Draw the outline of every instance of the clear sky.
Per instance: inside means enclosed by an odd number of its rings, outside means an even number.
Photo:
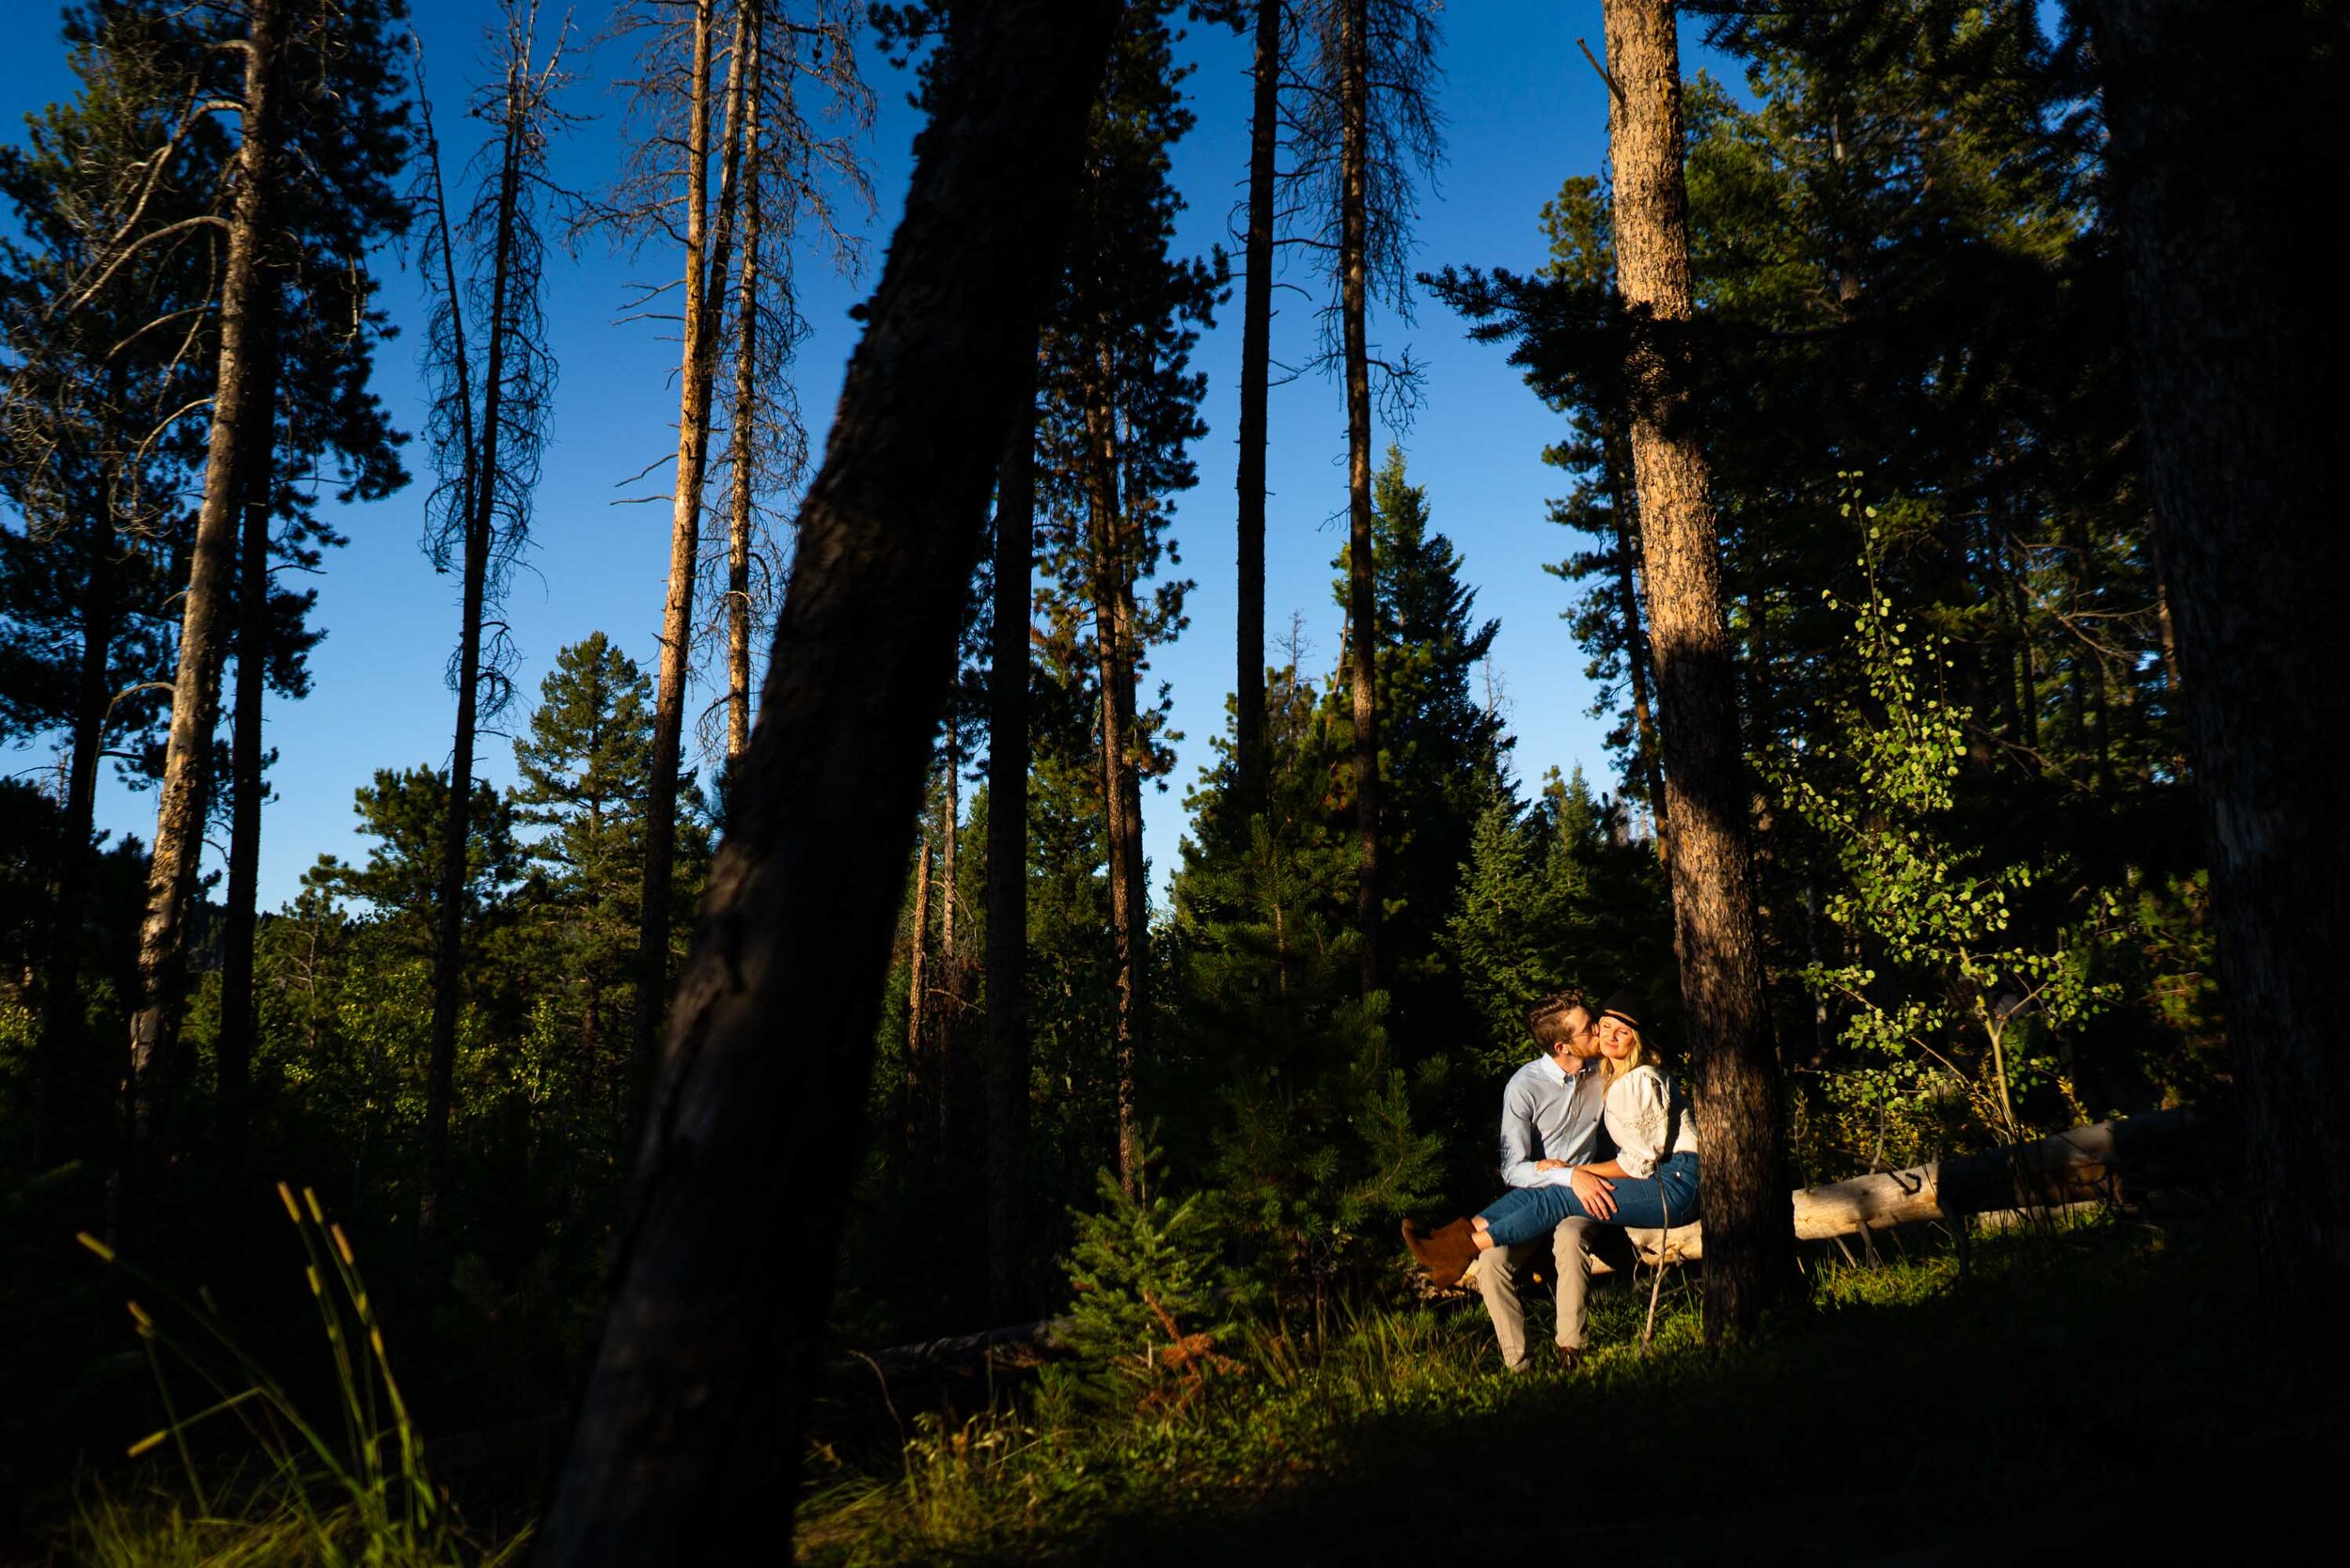
[[[666,323],[619,323],[631,281],[668,279],[680,261],[661,249],[615,258],[598,244],[548,265],[549,314],[560,374],[530,551],[507,604],[521,656],[516,727],[560,648],[601,629],[650,669],[655,662],[670,523],[666,505],[619,505],[624,495],[665,494],[676,416],[677,343]],[[1541,570],[1572,547],[1544,511],[1565,478],[1539,460],[1561,427],[1493,348],[1472,344],[1452,314],[1422,298],[1413,323],[1375,317],[1371,336],[1391,353],[1406,344],[1427,369],[1421,411],[1400,439],[1439,527],[1458,545],[1481,614],[1502,622],[1492,658],[1526,782],[1581,764],[1602,787],[1608,774],[1581,659],[1559,619],[1567,588]],[[422,481],[385,501],[332,511],[352,543],[330,556],[320,577],[312,695],[270,706],[268,740],[278,751],[260,857],[263,907],[289,900],[318,854],[357,855],[352,795],[380,767],[446,763],[453,705],[443,673],[457,632],[456,580],[435,574],[421,549]],[[1537,267],[1546,253],[1536,213],[1566,176],[1597,173],[1605,152],[1605,87],[1575,49],[1577,34],[1599,45],[1600,0],[1542,5],[1478,0],[1443,13],[1447,162],[1421,192],[1417,263]],[[1183,829],[1181,792],[1208,759],[1233,681],[1234,467],[1239,333],[1237,290],[1195,359],[1210,379],[1198,488],[1181,499],[1172,531],[1193,589],[1188,632],[1153,654],[1150,680],[1171,682],[1180,762],[1166,792],[1146,797],[1146,846],[1161,890]],[[1344,503],[1343,393],[1334,381],[1308,375],[1272,394],[1267,608],[1269,637],[1303,616],[1308,669],[1325,669],[1338,651],[1340,615],[1330,592]],[[881,109],[869,147],[879,201],[865,275],[836,278],[811,255],[800,268],[813,335],[797,361],[798,389],[818,451],[855,337],[846,311],[869,290],[901,203],[917,118],[904,103],[908,82],[870,48],[866,66]],[[1244,39],[1196,26],[1180,47],[1199,124],[1174,151],[1174,179],[1189,203],[1178,241],[1186,254],[1229,244],[1246,168],[1248,50]],[[462,110],[495,7],[487,0],[411,0],[452,172],[479,129]],[[52,6],[13,0],[0,10],[0,105],[17,140],[18,116],[71,89]],[[581,51],[570,109],[592,117],[556,151],[557,177],[585,189],[610,180],[627,130],[613,78],[627,73],[621,50]],[[414,268],[385,256],[384,303],[404,334],[382,350],[376,384],[401,430],[421,430],[421,303]],[[1277,297],[1276,359],[1300,365],[1310,356],[1319,283],[1294,270]],[[110,778],[98,799],[102,829],[149,837],[155,799]],[[507,741],[486,736],[478,766],[500,787],[515,776]],[[0,772],[43,766],[47,748],[0,755]],[[590,2],[575,12],[584,32],[603,26],[607,7]]]

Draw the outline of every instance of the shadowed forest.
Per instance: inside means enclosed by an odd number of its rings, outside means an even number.
[[[2346,559],[2322,390],[2346,342],[2339,139],[2350,21],[2289,0],[1586,0],[1521,18],[1578,46],[1559,111],[1606,118],[1605,160],[1545,171],[1531,268],[1462,252],[1420,212],[1474,78],[1447,71],[1447,29],[1488,24],[1430,0],[624,0],[571,10],[477,0],[478,51],[428,59],[401,0],[80,0],[9,37],[66,59],[72,82],[0,149],[0,1561],[161,1564],[1196,1560],[1204,1550],[1390,1561],[1509,1538],[1658,1561],[1973,1560],[1994,1550],[2155,1548],[2273,1469],[2342,1455],[2331,1318],[2350,1298],[2348,823],[2321,757],[2350,718],[2331,636]],[[1516,1377],[1479,1296],[1398,1242],[1503,1188],[1515,1088],[1568,1005],[1608,999],[1695,1123],[1702,1199],[1593,1287],[1589,1350]],[[641,527],[668,540],[662,590],[525,682],[509,597],[562,536],[539,525],[546,454],[568,416],[549,277],[611,253],[652,281],[618,307],[669,355]],[[367,757],[357,842],[264,893],[275,716],[308,696],[326,619],[315,584],[360,525],[417,530],[448,609],[437,755]],[[1508,364],[1550,425],[1552,659],[1502,694],[1472,560],[1483,522],[1414,468],[1432,384],[1404,343],[1445,337]],[[1271,408],[1311,403],[1343,436],[1314,617],[1267,626]],[[1210,573],[1237,592],[1220,732],[1184,777],[1163,662]],[[1575,675],[1595,694],[1603,753],[1537,757],[1512,727]],[[838,405],[801,396],[822,286],[860,296]],[[1237,103],[1248,159],[1180,190],[1178,148]],[[1203,337],[1238,331],[1237,429],[1210,431]],[[575,184],[564,139],[619,115],[621,165]],[[872,127],[901,99],[920,124],[901,206]],[[1246,102],[1198,90],[1202,39],[1244,48]],[[1193,249],[1181,213],[1230,201],[1228,241]],[[1171,864],[1145,855],[1145,818],[1183,823]],[[148,831],[103,826],[126,789]]]

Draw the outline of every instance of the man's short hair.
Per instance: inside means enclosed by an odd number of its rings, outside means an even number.
[[[1528,1010],[1526,1016],[1529,1031],[1537,1044],[1547,1052],[1570,1033],[1565,1021],[1567,1013],[1578,1009],[1589,1011],[1589,1003],[1580,990],[1565,990],[1545,996]]]

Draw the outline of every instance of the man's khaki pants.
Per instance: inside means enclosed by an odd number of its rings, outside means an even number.
[[[1557,1298],[1556,1344],[1564,1349],[1581,1349],[1585,1338],[1590,1256],[1595,1252],[1619,1270],[1627,1268],[1633,1259],[1628,1238],[1622,1227],[1600,1224],[1579,1215],[1563,1220],[1548,1238],[1488,1251],[1479,1259],[1478,1278],[1506,1367],[1512,1372],[1526,1372],[1532,1364],[1528,1353],[1521,1282],[1527,1271],[1550,1254]]]

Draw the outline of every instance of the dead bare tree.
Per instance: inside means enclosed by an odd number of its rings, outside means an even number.
[[[834,3],[797,15],[769,0],[749,38],[744,98],[745,118],[740,234],[726,334],[733,378],[723,462],[727,472],[727,529],[705,557],[713,614],[703,638],[724,648],[720,699],[705,715],[724,713],[723,736],[704,733],[702,749],[735,762],[746,745],[752,719],[753,648],[781,595],[785,554],[774,524],[804,482],[809,452],[791,367],[810,328],[798,305],[798,251],[811,246],[844,276],[862,271],[865,243],[846,219],[871,211],[872,195],[860,140],[871,123],[872,97],[856,71],[853,9]]]
[[[1441,122],[1434,102],[1437,34],[1431,0],[1315,0],[1308,21],[1313,46],[1297,85],[1296,161],[1288,177],[1319,227],[1310,243],[1325,256],[1334,295],[1324,313],[1324,362],[1339,370],[1345,391],[1348,441],[1348,628],[1343,664],[1352,707],[1353,781],[1358,851],[1355,924],[1360,935],[1361,986],[1366,995],[1384,986],[1376,682],[1377,628],[1371,477],[1375,369],[1384,376],[1395,415],[1407,414],[1413,382],[1408,358],[1391,364],[1374,357],[1369,336],[1369,307],[1375,297],[1407,321],[1410,315],[1410,225],[1416,212],[1412,177],[1433,170],[1441,156]]]
[[[682,186],[683,229],[676,235],[683,253],[680,404],[671,494],[671,546],[658,668],[636,983],[633,1079],[642,1091],[666,999],[682,732],[694,629],[694,597],[700,568],[700,514],[711,429],[712,393],[740,193],[744,133],[744,69],[761,0],[741,0],[727,29],[718,0],[691,0],[682,7],[648,0],[639,24],[647,39],[646,71],[637,83],[637,104],[653,118],[654,133],[640,140],[636,165],[623,188],[639,194],[622,209],[630,220],[670,227],[671,189]],[[719,55],[727,61],[723,93],[715,91]],[[713,209],[711,187],[714,170],[718,186]]]
[[[617,1264],[615,1297],[540,1554],[555,1564],[709,1563],[789,1551],[774,1526],[799,1464],[805,1403],[816,1372],[844,1204],[858,1150],[883,977],[931,746],[953,681],[957,643],[991,490],[1060,250],[1087,118],[1117,8],[1104,1],[1002,0],[955,11],[906,203],[842,396],[822,467],[800,513],[797,554],[755,725],[649,1112]]]
[[[833,220],[832,192],[865,189],[853,134],[870,117],[870,98],[857,73],[854,44],[854,9],[840,0],[807,0],[797,13],[765,0],[635,0],[623,13],[620,30],[640,39],[642,70],[633,85],[643,133],[602,224],[634,243],[659,235],[682,251],[680,415],[670,492],[671,550],[661,635],[634,1021],[637,1078],[646,1079],[666,1002],[673,914],[678,784],[687,689],[692,674],[697,579],[702,572],[701,517],[713,428],[713,383],[725,337],[728,293],[747,186],[761,182],[761,239],[804,221],[833,237],[837,253],[849,244]],[[735,335],[756,355],[760,338],[784,351],[795,340],[788,310],[783,331],[762,331],[753,311],[753,331]],[[789,271],[775,264],[782,250],[762,247],[760,272],[788,284]],[[803,88],[829,97],[822,109],[804,108]],[[759,158],[750,133],[756,83]],[[747,458],[756,419],[739,444]],[[648,290],[645,307],[668,290]]]
[[[437,571],[460,573],[461,636],[448,671],[457,704],[437,894],[419,1231],[430,1247],[444,1230],[450,1169],[449,1138],[471,855],[475,753],[478,723],[500,713],[511,696],[510,651],[499,608],[509,571],[526,541],[556,376],[543,311],[543,216],[548,197],[562,196],[548,180],[547,149],[566,120],[555,100],[568,81],[562,68],[567,28],[540,55],[536,0],[509,0],[491,40],[499,77],[478,90],[469,113],[491,127],[476,192],[462,222],[450,221],[439,148],[427,108],[419,205],[426,216],[423,268],[433,301],[426,356],[433,391],[429,430],[439,480],[429,503],[426,546]]]

